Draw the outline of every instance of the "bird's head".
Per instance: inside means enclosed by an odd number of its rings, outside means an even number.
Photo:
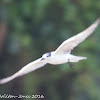
[[[51,56],[51,52],[50,52],[43,54],[41,60],[43,60]]]

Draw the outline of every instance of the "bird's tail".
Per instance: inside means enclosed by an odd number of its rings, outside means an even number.
[[[81,60],[87,59],[87,57],[77,56],[73,56],[70,60],[70,62],[77,62]]]

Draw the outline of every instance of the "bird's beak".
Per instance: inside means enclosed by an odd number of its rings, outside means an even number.
[[[44,60],[46,58],[41,58],[41,60]]]

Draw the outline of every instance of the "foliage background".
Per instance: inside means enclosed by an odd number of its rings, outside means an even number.
[[[13,74],[20,69],[25,65],[30,62],[40,57],[43,53],[55,50],[63,41],[72,36],[82,31],[94,22],[100,15],[100,1],[98,0],[42,0],[1,0],[0,3],[0,78],[3,78]],[[71,70],[66,62],[66,64],[59,65],[53,66],[55,65],[48,65],[29,74],[23,77],[18,78],[6,84],[0,86],[0,94],[23,95],[33,95],[37,94],[44,95],[44,100],[100,100],[100,43],[100,25],[92,36],[91,36],[84,42],[77,47],[72,53],[76,55],[85,56],[89,59],[85,60],[75,63],[74,62],[75,68]],[[20,100],[28,100],[24,98],[23,98]],[[13,99],[18,100],[18,98]],[[32,98],[28,99],[33,100]],[[7,99],[10,100],[12,99]],[[34,99],[35,100],[39,99]]]

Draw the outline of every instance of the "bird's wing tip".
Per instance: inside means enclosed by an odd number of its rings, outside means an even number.
[[[1,78],[0,82],[0,86],[1,85],[5,83]]]
[[[98,22],[100,25],[100,17],[95,21]]]

